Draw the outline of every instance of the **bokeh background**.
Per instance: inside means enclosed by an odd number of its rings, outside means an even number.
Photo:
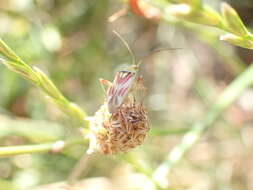
[[[106,98],[99,82],[99,78],[113,80],[116,71],[131,61],[129,53],[112,31],[117,30],[129,44],[137,60],[144,60],[139,72],[143,77],[148,91],[145,102],[149,114],[151,130],[144,144],[128,154],[113,156],[95,154],[88,159],[83,159],[84,167],[75,184],[71,185],[72,189],[132,190],[152,188],[141,169],[154,170],[166,156],[173,146],[180,142],[182,135],[191,129],[192,124],[201,119],[226,86],[253,61],[252,51],[236,47],[218,40],[223,31],[209,27],[178,21],[156,21],[141,17],[130,11],[124,16],[110,23],[107,18],[125,6],[126,2],[111,0],[0,0],[0,37],[28,63],[39,68],[49,75],[52,80],[67,98],[81,106],[89,115],[93,115]],[[171,172],[169,177],[171,189],[204,189],[249,190],[253,189],[253,130],[252,126],[253,116],[253,89],[248,89],[238,100],[223,113],[221,118],[211,127],[180,163]],[[0,146],[45,143],[59,139],[80,138],[80,134],[73,121],[57,109],[55,105],[46,99],[41,91],[0,64]],[[74,167],[83,156],[88,145],[76,145],[59,154],[48,154],[21,155],[8,158],[0,158],[0,190],[56,189],[61,187],[63,181],[73,177]],[[253,26],[253,5],[251,0],[232,0],[227,2],[235,8],[249,29]],[[206,0],[205,3],[218,10],[220,6],[220,0]],[[149,55],[156,48],[180,48],[180,49],[164,51]]]

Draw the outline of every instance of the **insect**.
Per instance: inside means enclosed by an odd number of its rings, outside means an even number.
[[[141,79],[140,77],[137,77],[137,74],[140,63],[136,64],[133,54],[126,41],[115,31],[113,31],[121,40],[127,48],[130,54],[131,54],[133,65],[123,70],[118,71],[116,74],[114,79],[112,83],[111,82],[104,79],[100,79],[101,84],[103,84],[109,86],[106,93],[106,100],[108,107],[108,111],[111,113],[115,113],[118,109],[123,103],[127,97],[129,93],[133,88],[135,85],[137,81]]]
[[[112,83],[109,81],[104,79],[100,79],[100,83],[108,86],[108,88],[106,92],[106,100],[108,108],[109,113],[114,113],[119,109],[126,99],[131,91],[134,90],[142,90],[146,87],[143,86],[143,78],[139,76],[137,76],[138,70],[141,63],[141,62],[136,63],[134,55],[126,41],[115,31],[113,31],[120,39],[124,44],[128,50],[132,58],[132,66],[129,67],[123,70],[118,71],[116,74],[114,79]],[[167,50],[170,48],[166,48],[164,49],[159,49],[152,52],[152,54],[153,54],[160,51]],[[181,49],[179,48],[172,48],[174,49],[170,49],[170,50]]]

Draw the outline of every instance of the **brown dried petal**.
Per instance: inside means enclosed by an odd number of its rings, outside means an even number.
[[[105,154],[113,154],[121,152],[126,152],[135,147],[142,144],[144,140],[149,129],[147,118],[147,114],[145,109],[142,104],[136,105],[135,103],[131,103],[131,101],[126,101],[115,113],[111,114],[109,112],[106,103],[102,105],[93,118],[91,122],[90,134],[87,136],[90,140],[90,145],[88,153],[99,152]]]

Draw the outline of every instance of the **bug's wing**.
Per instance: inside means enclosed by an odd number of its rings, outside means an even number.
[[[135,101],[138,102],[142,103],[144,99],[147,94],[147,89],[144,85],[143,77],[141,76],[139,76],[136,80],[135,84],[134,82],[134,87],[133,94]]]
[[[110,113],[114,113],[122,104],[127,96],[129,91],[132,87],[134,83],[136,74],[135,72],[121,71],[116,74],[116,75],[112,85],[108,90],[107,95],[107,99],[108,109]]]

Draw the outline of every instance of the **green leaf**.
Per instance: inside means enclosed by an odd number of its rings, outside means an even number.
[[[19,57],[6,45],[0,38],[0,55],[4,56],[2,57],[9,59],[7,60],[18,61],[20,60]]]
[[[35,74],[34,76],[34,74],[29,66],[18,63],[17,62],[7,61],[3,59],[0,60],[8,69],[9,69],[21,75],[26,79],[31,82],[35,84],[37,84],[37,78]]]
[[[221,36],[220,35],[220,40],[223,40],[228,42],[234,45],[249,49],[253,49],[253,41],[249,40],[239,36],[229,33]]]
[[[241,19],[237,13],[230,5],[226,3],[222,3],[221,9],[223,18],[224,18],[224,24],[227,29],[231,32],[235,34],[244,36],[248,35],[248,33],[247,29],[243,23]]]
[[[188,4],[194,9],[200,9],[202,5],[200,0],[184,0],[183,2]]]

